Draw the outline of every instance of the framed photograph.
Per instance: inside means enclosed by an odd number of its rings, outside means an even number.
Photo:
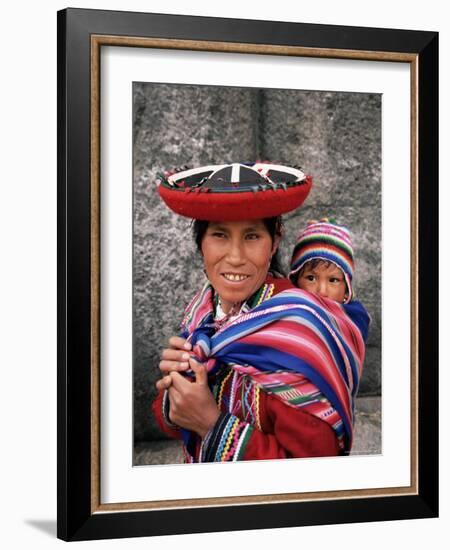
[[[438,516],[438,295],[437,286],[438,170],[438,34],[431,32],[77,9],[58,12],[58,537],[64,541],[434,517]],[[156,411],[172,426],[165,404],[154,406],[162,395],[160,361],[169,338],[179,333],[186,306],[211,277],[202,246],[196,246],[190,216],[178,216],[161,201],[161,187],[182,186],[204,166],[207,175],[186,194],[196,192],[217,171],[262,170],[265,180],[252,195],[282,192],[291,184],[271,177],[283,166],[312,186],[302,205],[284,210],[279,252],[280,274],[293,269],[297,238],[311,220],[350,228],[355,264],[342,302],[363,303],[370,319],[360,379],[352,386],[351,443],[337,435],[343,423],[326,425],[341,446],[338,453],[288,452],[284,447],[245,454],[253,429],[266,434],[259,417],[237,419],[246,426],[234,435],[235,446],[220,454],[218,423],[202,437],[199,452],[191,451],[182,429],[171,439]],[[251,400],[264,410],[269,385],[247,386],[242,382],[242,401]],[[319,400],[299,406],[311,418]]]

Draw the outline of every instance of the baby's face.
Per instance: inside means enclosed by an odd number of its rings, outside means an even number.
[[[309,263],[304,266],[303,273],[299,274],[297,281],[297,286],[302,289],[311,292],[317,293],[322,296],[343,303],[347,297],[347,288],[343,272],[339,267],[331,263],[328,264],[321,262],[313,268]]]

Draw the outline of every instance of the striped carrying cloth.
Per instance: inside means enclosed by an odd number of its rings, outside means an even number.
[[[224,364],[249,376],[262,388],[292,407],[301,407],[305,411],[329,423],[335,432],[343,455],[348,453],[352,447],[354,411],[354,399],[357,392],[363,364],[370,317],[359,301],[342,304],[295,288],[286,290],[266,299],[251,309],[244,307],[237,318],[220,327],[214,320],[214,290],[208,282],[187,307],[181,327],[183,336],[192,343],[195,358],[206,365],[208,372],[211,376]]]

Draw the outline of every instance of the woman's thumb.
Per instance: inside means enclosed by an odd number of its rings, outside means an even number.
[[[189,360],[190,365],[195,375],[195,379],[196,383],[204,385],[208,384],[207,383],[207,372],[205,366],[197,361],[191,357]]]

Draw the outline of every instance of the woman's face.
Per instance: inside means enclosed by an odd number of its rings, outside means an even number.
[[[233,304],[242,302],[249,298],[263,283],[267,275],[272,256],[275,252],[279,242],[279,236],[273,242],[271,236],[262,220],[253,220],[249,221],[223,222],[210,222],[203,238],[201,246],[206,274],[210,282],[220,297],[223,312],[228,313]]]

